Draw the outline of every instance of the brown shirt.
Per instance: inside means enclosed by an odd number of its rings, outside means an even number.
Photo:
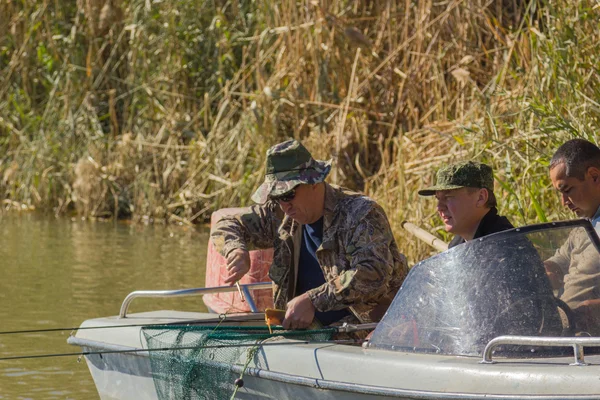
[[[582,227],[571,232],[567,240],[548,261],[551,261],[560,267],[564,275],[564,290],[560,298],[572,308],[576,308],[582,301],[600,298],[600,258],[598,252],[593,244],[590,240],[586,231]]]

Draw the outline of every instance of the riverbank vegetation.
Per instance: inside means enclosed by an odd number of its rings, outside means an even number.
[[[291,1],[239,0],[126,0],[28,1],[0,0],[0,190],[5,208],[38,209],[86,217],[193,223],[204,222],[216,208],[249,204],[250,195],[264,177],[264,153],[269,146],[290,137],[301,139],[316,157],[336,161],[329,181],[367,192],[386,208],[401,248],[414,262],[432,251],[411,238],[399,226],[406,219],[445,238],[433,201],[417,197],[416,190],[432,182],[436,168],[453,160],[476,159],[494,165],[500,209],[515,225],[568,218],[549,182],[547,164],[554,150],[565,140],[578,136],[597,142],[600,112],[600,1],[474,0]]]

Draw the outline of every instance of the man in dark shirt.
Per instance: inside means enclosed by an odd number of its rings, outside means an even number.
[[[379,321],[400,287],[408,271],[406,259],[399,251],[386,216],[381,206],[368,197],[324,182],[331,168],[331,161],[315,160],[306,148],[296,140],[289,140],[274,146],[267,151],[265,181],[251,197],[257,204],[236,214],[221,217],[210,235],[217,250],[228,260],[228,276],[224,282],[233,284],[249,272],[250,262],[248,251],[252,248],[274,248],[274,257],[268,274],[274,283],[274,307],[287,310],[282,325],[287,329],[305,329],[316,319],[325,326],[334,322],[366,323]]]
[[[513,226],[506,217],[499,216],[496,208],[497,202],[493,190],[494,181],[492,168],[485,164],[470,161],[453,164],[438,170],[436,178],[436,185],[419,191],[420,196],[435,196],[437,200],[437,210],[444,223],[446,231],[453,233],[456,237],[449,243],[450,248],[470,240],[498,232],[513,228]]]
[[[478,273],[482,280],[458,295],[471,300],[473,306],[468,309],[473,317],[467,321],[476,324],[472,330],[486,333],[479,339],[482,346],[494,337],[507,334],[526,335],[561,335],[562,326],[549,280],[543,279],[544,267],[537,251],[525,236],[510,236],[490,241],[486,247],[471,245],[467,248],[458,249],[459,259],[469,253],[471,257],[476,257],[481,268]],[[496,207],[497,203],[493,190],[493,169],[485,164],[474,162],[462,162],[444,167],[438,171],[436,185],[419,191],[420,196],[435,196],[437,200],[437,210],[444,223],[446,231],[456,234],[448,247],[452,248],[468,241],[513,228],[507,218],[498,215]]]

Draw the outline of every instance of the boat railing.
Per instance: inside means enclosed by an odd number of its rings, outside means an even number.
[[[195,288],[175,290],[162,290],[150,291],[144,290],[131,292],[124,300],[121,306],[119,316],[121,318],[126,318],[128,309],[132,301],[137,298],[176,297],[233,292],[242,290],[244,299],[253,313],[258,311],[250,291],[264,289],[269,289],[273,286],[271,282],[261,282],[259,283],[241,284],[234,286],[223,286],[203,288]]]
[[[484,350],[482,364],[496,363],[492,359],[493,352],[498,346],[507,345],[543,346],[546,347],[572,347],[574,351],[575,362],[569,365],[582,366],[586,365],[584,358],[584,347],[600,347],[600,338],[582,337],[545,337],[515,336],[508,335],[497,337],[491,340],[486,346]]]

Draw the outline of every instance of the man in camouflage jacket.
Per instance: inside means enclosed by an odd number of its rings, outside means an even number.
[[[216,247],[228,261],[228,283],[233,284],[249,271],[248,249],[274,247],[274,257],[269,274],[274,283],[274,307],[287,310],[283,325],[287,329],[304,329],[313,322],[315,311],[325,313],[348,309],[348,315],[341,321],[366,323],[379,320],[395,295],[407,273],[406,258],[399,252],[383,209],[373,200],[366,196],[323,182],[331,168],[331,162],[315,160],[298,141],[290,140],[274,146],[267,151],[267,167],[265,181],[251,198],[259,204],[248,208],[238,215],[226,216],[217,222],[211,236]],[[303,266],[298,264],[304,239],[302,227],[322,220],[322,241],[314,254],[324,278],[324,283],[298,294],[298,278]]]

